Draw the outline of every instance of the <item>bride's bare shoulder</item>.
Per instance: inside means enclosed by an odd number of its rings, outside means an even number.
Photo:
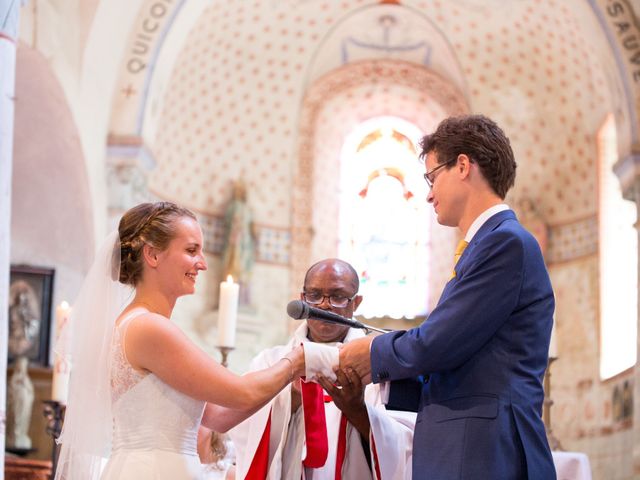
[[[182,332],[178,326],[168,318],[160,314],[144,311],[129,320],[122,318],[129,323],[126,327],[127,333],[127,338],[132,339],[138,339],[148,341],[154,338],[160,339],[167,337],[183,336]]]
[[[187,338],[177,326],[166,317],[148,311],[131,318],[123,327],[127,330],[123,330],[123,343],[129,363],[135,368],[155,373],[159,362],[163,361],[163,357],[172,352],[178,352],[184,349],[189,342]]]

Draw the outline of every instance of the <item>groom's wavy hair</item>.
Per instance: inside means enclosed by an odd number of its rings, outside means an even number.
[[[492,189],[500,198],[504,199],[508,190],[514,185],[517,166],[509,140],[502,129],[492,120],[482,115],[467,115],[465,116],[451,117],[444,120],[439,124],[435,132],[423,137],[419,146],[421,150],[419,157],[425,161],[429,152],[436,152],[438,164],[447,163],[446,170],[454,168],[458,155],[463,154],[467,155],[472,163],[476,163],[480,169],[484,177]]]
[[[196,220],[195,215],[189,210],[170,202],[142,203],[125,212],[119,223],[118,229],[120,240],[120,263],[119,282],[135,287],[142,275],[143,267],[143,259],[142,250],[144,245],[148,244],[161,251],[165,250],[175,235],[175,221],[183,217],[188,217]]]

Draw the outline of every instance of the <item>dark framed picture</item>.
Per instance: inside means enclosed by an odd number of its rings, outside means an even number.
[[[45,268],[22,265],[12,265],[10,273],[9,304],[8,360],[11,364],[17,357],[27,357],[30,363],[43,366],[48,366],[49,360],[49,343],[51,320],[54,270]]]

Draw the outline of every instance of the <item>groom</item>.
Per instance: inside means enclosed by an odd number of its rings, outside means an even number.
[[[425,179],[431,189],[426,200],[432,204],[440,224],[458,228],[463,239],[456,250],[456,264],[437,306],[420,326],[408,331],[394,332],[372,339],[368,337],[346,344],[340,352],[340,368],[353,367],[366,381],[382,382],[391,381],[391,396],[403,396],[406,403],[419,403],[413,446],[413,471],[415,479],[555,479],[556,475],[541,416],[543,397],[542,380],[546,366],[554,306],[554,296],[539,247],[535,240],[519,223],[514,214],[503,201],[508,190],[514,183],[516,166],[509,140],[495,123],[484,116],[476,115],[445,119],[434,133],[423,137],[421,157],[426,159]],[[399,389],[401,380],[420,375],[428,379],[414,398]]]

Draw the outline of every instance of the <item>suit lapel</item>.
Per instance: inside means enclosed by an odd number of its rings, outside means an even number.
[[[494,215],[487,220],[473,237],[469,245],[463,253],[458,263],[460,269],[464,264],[466,259],[467,259],[471,256],[476,245],[488,234],[500,226],[504,221],[513,219],[516,220],[515,213],[511,210],[504,210]]]

